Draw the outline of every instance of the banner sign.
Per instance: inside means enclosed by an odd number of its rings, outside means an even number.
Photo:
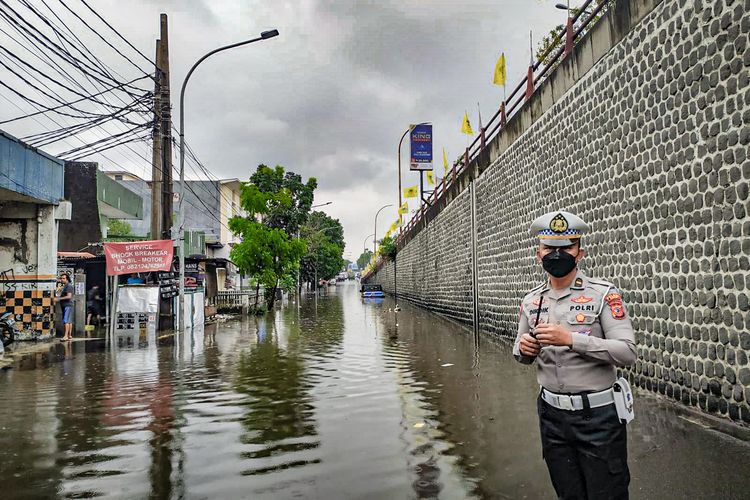
[[[413,127],[410,134],[411,151],[410,160],[410,170],[414,171],[433,170],[432,128],[432,124],[420,124]]]
[[[127,274],[160,271],[170,271],[173,257],[173,242],[169,240],[155,240],[151,241],[125,242],[119,243],[104,243],[107,275],[111,276]]]

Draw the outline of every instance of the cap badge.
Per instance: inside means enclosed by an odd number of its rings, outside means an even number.
[[[550,229],[556,233],[563,233],[569,228],[568,222],[562,214],[559,213],[551,219],[549,226]]]

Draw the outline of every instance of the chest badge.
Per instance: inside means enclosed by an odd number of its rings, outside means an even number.
[[[540,306],[542,302],[542,297],[538,297],[532,301],[532,304],[536,306]]]
[[[577,314],[575,318],[577,322],[581,323],[582,322],[586,320],[586,316],[583,314]]]
[[[570,301],[577,304],[584,304],[592,301],[594,299],[591,297],[581,296],[570,299],[572,300]]]

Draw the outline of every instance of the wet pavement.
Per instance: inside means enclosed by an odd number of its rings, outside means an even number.
[[[477,345],[471,330],[404,303],[396,321],[391,300],[362,302],[352,281],[318,299],[306,298],[301,305],[287,304],[273,317],[210,325],[175,345],[106,351],[100,342],[69,343],[62,361],[32,370],[9,370],[0,374],[0,474],[3,498],[351,498],[554,498],[541,455],[535,408],[536,385],[533,370],[513,361],[507,344],[482,335]],[[632,498],[747,498],[750,494],[750,444],[705,427],[663,401],[640,396],[636,421],[629,428]]]

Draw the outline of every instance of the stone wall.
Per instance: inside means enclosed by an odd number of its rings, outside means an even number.
[[[442,314],[463,321],[472,321],[471,218],[471,203],[469,191],[464,191],[442,212],[440,217],[415,236],[414,240],[400,251],[396,260],[398,276],[402,278],[398,282],[398,295],[425,307],[439,310]],[[393,293],[394,287],[394,276],[393,263],[388,263],[378,274],[376,278],[388,292]]]
[[[565,61],[510,123],[504,133],[490,144],[485,164],[475,165],[465,180],[464,191],[445,206],[417,233],[407,237],[398,257],[399,295],[456,318],[473,321],[473,289],[478,295],[478,329],[513,338],[521,296],[544,277],[533,258],[535,241],[528,232],[528,223],[540,214],[557,208],[574,212],[590,222],[594,232],[584,240],[586,273],[612,281],[621,288],[636,330],[638,361],[627,375],[638,386],[735,421],[750,423],[750,306],[747,299],[750,288],[750,204],[748,200],[750,124],[750,0],[666,0],[652,3],[651,9],[618,39],[611,35],[626,23],[621,17],[647,0],[619,0],[617,5],[595,28],[582,48],[600,54],[587,72],[574,73],[581,46],[570,61]],[[543,103],[547,87],[567,71],[575,81],[553,102]],[[389,264],[374,277],[392,291],[392,268]],[[472,243],[476,249],[476,280],[472,280]],[[475,209],[476,227],[472,230],[471,209]]]

